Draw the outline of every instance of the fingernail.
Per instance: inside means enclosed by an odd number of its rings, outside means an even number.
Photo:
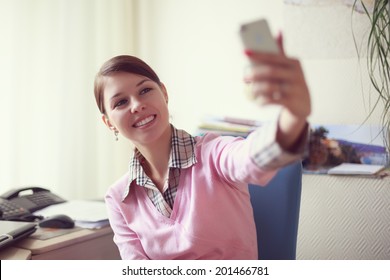
[[[253,51],[248,49],[245,49],[244,51],[245,55],[249,56],[249,57],[253,55]]]

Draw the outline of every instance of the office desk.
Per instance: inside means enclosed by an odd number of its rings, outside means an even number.
[[[113,237],[113,233],[110,227],[105,227],[103,228],[94,230],[88,229],[82,229],[75,231],[69,230],[69,233],[44,240],[33,239],[35,233],[30,237],[21,241],[13,246],[17,248],[8,248],[4,253],[9,253],[8,258],[5,259],[12,259],[12,256],[19,256],[22,259],[26,259],[20,250],[19,255],[15,255],[17,250],[18,249],[23,251],[26,255],[26,251],[31,253],[31,259],[34,260],[110,260],[121,259],[117,248],[112,239]]]
[[[10,248],[6,248],[0,252],[0,260],[27,260],[31,259],[31,252],[30,250],[20,249],[22,248],[8,247]]]

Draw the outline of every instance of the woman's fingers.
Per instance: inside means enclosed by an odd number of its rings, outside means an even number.
[[[292,92],[289,84],[285,83],[275,82],[256,82],[251,84],[250,85],[250,98],[256,101],[256,103],[260,105],[275,104],[285,105],[286,101],[290,100],[291,92]]]
[[[283,106],[294,115],[302,117],[310,114],[310,100],[309,93],[301,66],[298,60],[289,58],[283,55],[277,54],[255,53],[250,55],[252,64],[249,72],[244,79],[250,86],[250,93],[251,99],[261,106],[271,104],[278,104]]]
[[[287,66],[288,67],[282,66],[277,66],[269,64],[259,64],[251,66],[251,70],[245,78],[245,81],[250,82],[266,81],[267,80],[283,82],[292,82],[298,78],[298,73],[295,69],[295,67]]]

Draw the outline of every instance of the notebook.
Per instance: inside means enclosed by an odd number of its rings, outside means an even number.
[[[0,250],[14,243],[27,237],[36,231],[37,227],[35,223],[22,222],[8,221],[0,221]]]

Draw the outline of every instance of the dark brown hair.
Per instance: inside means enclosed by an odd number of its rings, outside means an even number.
[[[94,87],[94,92],[97,105],[101,113],[104,114],[106,113],[104,105],[104,77],[109,76],[117,72],[126,72],[144,76],[150,79],[160,85],[161,83],[159,78],[152,68],[142,60],[136,57],[128,55],[121,55],[112,58],[104,63],[97,74],[95,78]]]

